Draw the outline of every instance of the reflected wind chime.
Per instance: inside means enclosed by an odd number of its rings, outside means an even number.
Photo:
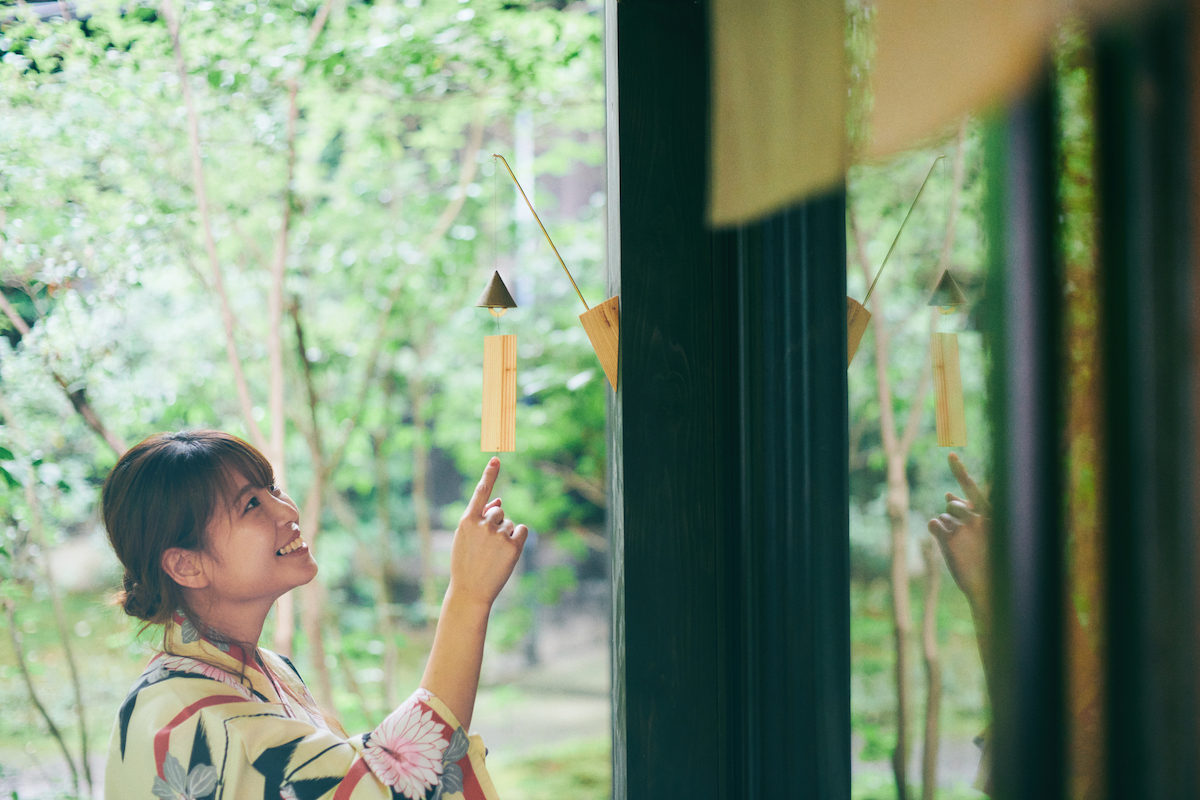
[[[945,156],[936,157],[931,166],[895,236],[861,304],[847,296],[847,363],[848,367],[853,360],[871,317],[870,313],[865,307],[908,221],[937,165]]]
[[[968,443],[960,368],[957,332],[935,332],[931,334],[931,356],[935,394],[936,433],[939,447],[966,447]],[[955,313],[967,300],[959,285],[947,268],[943,273],[928,304],[937,308],[940,316],[945,316]]]
[[[516,335],[499,335],[499,318],[507,309],[518,307],[496,270],[476,305],[487,308],[497,319],[497,335],[485,337],[483,380],[483,407],[481,433],[481,452],[509,452],[515,450],[516,362]],[[611,387],[615,390],[618,382],[619,322],[619,296],[614,296],[595,307],[589,307],[531,202],[503,155],[493,154],[493,158],[502,162],[568,277],[585,310],[579,317]],[[498,209],[496,234],[497,240],[495,251],[498,260]],[[497,189],[494,194],[497,209],[499,193]]]

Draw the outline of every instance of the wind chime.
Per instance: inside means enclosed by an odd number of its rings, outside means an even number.
[[[498,334],[484,337],[483,388],[483,407],[481,429],[481,452],[511,452],[515,450],[516,366],[516,334]],[[496,319],[496,326],[499,331],[499,319],[508,309],[518,307],[496,270],[476,303],[477,307],[486,307]]]
[[[939,447],[966,447],[968,443],[962,387],[957,333],[934,331],[931,336],[931,355],[935,397],[936,434]],[[945,269],[927,305],[936,307],[941,317],[953,314],[966,302],[965,295],[949,270]]]
[[[516,362],[516,334],[498,335],[484,337],[483,406],[481,433],[481,452],[510,452],[515,450]],[[589,307],[570,272],[523,188],[505,158],[497,153],[492,156],[502,162],[559,261],[585,309],[579,318],[611,387],[615,390],[618,382],[619,324],[619,297],[615,296],[594,307]],[[508,309],[518,307],[496,270],[476,305],[487,308],[496,319],[499,332],[499,319]]]
[[[938,156],[931,166],[895,236],[861,304],[852,298],[847,296],[847,347],[848,367],[852,362],[872,315],[865,307],[908,221],[937,165],[946,156]]]

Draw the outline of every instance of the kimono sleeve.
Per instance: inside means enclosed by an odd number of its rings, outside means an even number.
[[[276,797],[272,787],[279,786],[278,797],[291,800],[499,800],[484,763],[485,749],[479,736],[468,736],[448,708],[429,692],[420,689],[370,733],[345,739],[333,733],[290,720],[290,727],[279,720],[265,728],[260,717],[239,725],[246,755],[253,773],[244,787],[227,787],[225,797],[258,796],[256,784],[260,778],[264,783],[263,797]],[[282,733],[288,727],[301,735],[291,739]]]

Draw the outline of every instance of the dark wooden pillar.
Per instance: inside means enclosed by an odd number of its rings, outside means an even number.
[[[706,4],[683,0],[622,0],[608,3],[610,272],[621,295],[620,386],[610,408],[611,523],[614,589],[614,797],[630,799],[779,797],[845,799],[849,794],[849,644],[844,194],[838,191],[745,229],[715,233],[705,224],[709,67]]]
[[[848,798],[850,790],[848,470],[845,295],[845,196],[838,191],[727,235],[736,247],[737,346],[737,486],[730,486],[728,498],[738,509],[736,549],[727,555],[727,584],[738,588],[732,596],[728,659],[730,738],[742,760],[732,768],[731,797]]]
[[[619,189],[610,185],[610,273],[616,273],[621,296],[620,380],[611,425],[613,435],[609,455],[614,486],[610,494],[614,590],[614,798],[717,798],[726,750],[719,693],[725,589],[718,576],[725,537],[737,536],[720,515],[727,453],[720,451],[714,433],[734,421],[720,416],[716,393],[718,363],[713,351],[728,339],[731,303],[715,293],[712,236],[705,224],[708,51],[705,7],[696,2],[609,2],[609,65],[610,128],[610,165],[618,170]]]
[[[1007,120],[990,133],[991,223],[992,236],[988,285],[988,344],[992,359],[989,388],[994,465],[992,562],[994,566],[993,635],[989,657],[994,720],[992,777],[996,797],[1026,800],[1055,800],[1066,796],[1066,722],[1064,644],[1062,445],[1064,384],[1061,339],[1062,291],[1056,242],[1057,205],[1053,100],[1048,84],[1042,84],[1025,100],[1011,107]]]
[[[1106,419],[1106,489],[1101,498],[1107,536],[1109,797],[1118,798],[1194,798],[1198,796],[1195,610],[1195,534],[1192,508],[1194,461],[1192,328],[1198,312],[1190,306],[1189,203],[1189,66],[1188,11],[1178,2],[1131,27],[1106,32],[1097,42],[1097,134]]]

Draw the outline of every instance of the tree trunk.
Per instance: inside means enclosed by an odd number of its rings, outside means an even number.
[[[386,432],[381,428],[372,435],[373,452],[375,461],[378,535],[377,607],[379,634],[384,642],[383,665],[383,690],[386,707],[390,710],[398,705],[395,681],[395,675],[398,658],[395,633],[394,604],[389,580],[392,560],[390,544],[392,527],[390,512],[390,482],[385,451]]]
[[[298,301],[292,301],[288,309],[293,321],[296,345],[305,385],[310,426],[306,432],[312,466],[312,478],[301,514],[301,531],[315,557],[316,541],[320,533],[326,480],[332,473],[333,468],[325,459],[317,412],[318,400],[313,380],[311,365],[307,358],[304,331]],[[332,684],[323,639],[323,613],[325,595],[322,582],[315,578],[302,588],[303,605],[302,624],[305,631],[316,681],[315,698],[328,710],[333,711]]]
[[[937,630],[937,611],[941,573],[940,555],[935,541],[928,537],[922,540],[922,552],[925,570],[925,591],[922,633],[925,667],[927,680],[927,690],[922,771],[922,800],[935,800],[937,789],[937,771],[940,736],[940,703],[942,690],[941,667]]]
[[[333,710],[332,683],[323,640],[323,630],[325,595],[322,582],[315,578],[302,588],[303,604],[303,625],[309,651],[310,662],[316,676],[314,693],[319,703],[326,709]],[[325,477],[321,469],[315,469],[301,517],[301,528],[304,536],[315,556],[315,543],[320,531],[320,521],[322,515]]]
[[[58,728],[37,695],[28,668],[20,633],[17,628],[15,616],[14,603],[11,598],[4,597],[0,599],[3,604],[9,627],[11,641],[14,651],[14,656],[31,701],[47,725],[52,736],[58,744],[70,771],[74,788],[74,795],[79,796],[79,777],[77,767]]]
[[[50,550],[45,533],[40,501],[36,494],[35,477],[32,471],[23,488],[30,515],[31,537],[40,549],[42,566],[45,575],[47,592],[51,599],[58,633],[64,650],[75,699],[77,721],[79,726],[81,760],[89,797],[94,795],[94,785],[88,760],[89,754],[86,719],[86,711],[77,664],[70,638],[70,630],[50,560]],[[4,395],[0,394],[0,420],[8,420],[10,426],[15,426],[15,419]],[[33,693],[32,683],[28,682],[28,688],[31,696],[53,730],[53,724]],[[19,641],[14,638],[14,646],[18,656],[24,656]],[[15,439],[20,440],[19,428],[13,427]],[[28,443],[22,441],[21,446],[28,451]],[[78,794],[78,779],[76,775],[76,794]],[[14,636],[18,635],[14,627]]]
[[[413,476],[413,501],[421,552],[421,581],[422,603],[426,610],[426,623],[435,616],[434,608],[438,605],[437,591],[434,570],[431,514],[428,499],[429,446],[426,425],[426,405],[428,398],[427,390],[422,380],[413,380],[410,385],[414,433],[413,456],[414,469]]]
[[[237,351],[234,334],[235,320],[225,287],[211,222],[211,216],[204,173],[199,128],[199,116],[194,101],[180,39],[180,18],[172,0],[161,0],[161,6],[171,39],[188,120],[189,146],[192,170],[193,188],[201,221],[201,227],[206,251],[213,277],[213,287],[219,300],[225,335],[226,353],[233,374],[240,406],[251,442],[261,451],[269,452],[270,448],[253,414],[253,404],[242,363]]]
[[[86,720],[86,710],[76,661],[70,639],[70,631],[50,560],[50,549],[46,539],[38,500],[31,475],[25,486],[26,501],[29,506],[35,541],[39,544],[43,569],[46,578],[47,592],[51,599],[58,633],[64,652],[75,698],[76,714],[79,729],[81,762],[89,797],[94,795],[94,785],[88,761],[89,751]]]
[[[911,617],[907,554],[909,491],[905,469],[906,453],[889,453],[887,465],[887,509],[892,547],[891,576],[895,653],[895,682],[897,702],[897,739],[892,761],[898,800],[907,800],[907,787],[908,725],[911,715],[907,681],[908,669],[908,642],[911,631]]]

